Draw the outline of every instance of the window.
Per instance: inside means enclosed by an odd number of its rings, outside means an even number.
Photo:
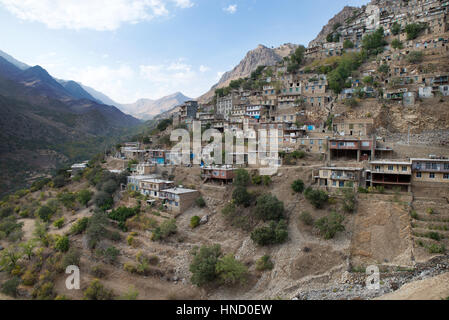
[[[431,179],[435,179],[435,173],[429,173],[429,178]]]
[[[393,171],[394,170],[394,166],[392,165],[388,165],[388,169],[389,171]]]
[[[340,181],[339,183],[339,187],[344,187],[345,185],[344,186],[344,181]]]
[[[370,146],[370,142],[366,141],[362,141],[362,147],[369,147]]]
[[[449,179],[449,174],[445,173],[447,174],[443,174],[443,179],[447,179],[445,180]]]
[[[407,166],[402,166],[402,171],[406,172],[408,170]]]
[[[449,170],[449,163],[445,163],[444,165],[444,169],[447,170]]]
[[[421,172],[417,172],[416,174],[416,178],[422,178],[422,173]]]
[[[336,181],[333,181],[332,184],[334,186],[336,186]]]
[[[380,171],[380,166],[378,165],[376,165],[375,168],[376,171]]]

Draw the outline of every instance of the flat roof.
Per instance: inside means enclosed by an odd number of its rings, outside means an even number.
[[[169,188],[171,189],[162,190],[162,192],[172,193],[177,194],[185,194],[190,193],[197,192],[197,190],[182,188]]]
[[[340,170],[349,171],[359,171],[363,170],[363,168],[351,167],[323,167],[319,169],[322,170],[335,170],[342,171]]]
[[[143,182],[158,183],[163,183],[170,184],[175,182],[173,181],[171,181],[159,179],[149,178],[151,179],[147,179],[143,180]]]
[[[380,161],[371,161],[370,164],[389,164],[406,165],[411,165],[411,162],[401,161],[382,160],[378,160]]]
[[[128,176],[128,178],[132,178],[140,180],[148,179],[152,179],[156,177],[156,175],[130,175],[132,176]]]
[[[438,161],[445,162],[449,162],[449,159],[439,159],[423,158],[411,158],[411,161],[421,161],[438,162]]]

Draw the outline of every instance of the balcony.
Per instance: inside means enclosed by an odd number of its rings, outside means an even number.
[[[355,181],[355,176],[351,175],[343,175],[331,174],[331,179],[334,180],[338,180],[351,181]]]

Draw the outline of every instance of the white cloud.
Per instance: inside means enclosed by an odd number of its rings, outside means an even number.
[[[237,4],[232,4],[234,5],[229,5],[229,6],[224,8],[223,10],[231,14],[234,14],[237,10]]]
[[[20,19],[25,21],[38,22],[43,23],[52,29],[59,29],[63,28],[79,30],[80,29],[92,29],[100,31],[108,31],[118,29],[122,23],[130,23],[134,24],[143,21],[147,21],[157,17],[166,16],[169,14],[169,5],[173,5],[180,8],[190,8],[194,4],[189,0],[61,0],[57,1],[53,0],[0,0],[0,4]]]
[[[66,79],[72,79],[97,90],[107,95],[118,102],[122,102],[124,98],[133,94],[133,92],[129,90],[128,84],[135,79],[136,75],[135,71],[129,66],[125,64],[113,68],[105,65],[99,66],[91,66],[84,68],[71,68],[62,76]]]
[[[210,69],[210,68],[206,66],[202,65],[201,65],[199,69],[201,73],[203,73],[211,70]]]
[[[192,1],[188,0],[174,0],[177,7],[184,8],[188,8],[193,7],[194,3]]]

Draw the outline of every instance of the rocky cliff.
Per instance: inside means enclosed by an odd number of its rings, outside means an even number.
[[[259,66],[264,65],[268,66],[273,65],[282,60],[286,56],[290,55],[297,47],[297,45],[288,43],[276,48],[269,48],[263,45],[260,45],[255,49],[248,52],[243,60],[231,71],[226,72],[221,78],[218,83],[213,86],[209,92],[198,98],[199,101],[204,103],[208,101],[213,97],[215,89],[227,86],[230,82],[230,81],[249,76]]]

